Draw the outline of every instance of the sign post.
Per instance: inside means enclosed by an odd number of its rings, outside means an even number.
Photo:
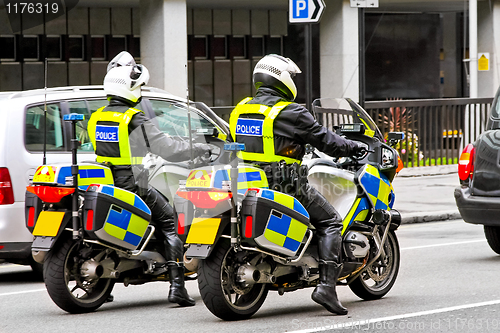
[[[289,23],[306,23],[304,31],[305,35],[305,58],[306,66],[305,70],[306,80],[306,107],[310,110],[312,103],[312,28],[311,24],[319,22],[325,7],[324,0],[289,0]]]
[[[365,84],[365,34],[364,36],[365,28],[365,8],[379,8],[379,0],[350,0],[350,4],[351,8],[358,8],[358,35],[359,55],[358,57],[359,65],[358,69],[359,73],[359,103],[362,108],[364,108],[366,91]]]

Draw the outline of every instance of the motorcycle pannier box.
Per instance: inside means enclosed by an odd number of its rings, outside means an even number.
[[[242,241],[251,245],[271,251],[275,253],[291,257],[296,255],[305,236],[309,227],[309,214],[299,201],[293,197],[283,193],[266,189],[251,189],[247,193],[242,202],[241,214],[242,218]]]
[[[84,216],[84,229],[91,238],[103,241],[130,250],[135,250],[139,245],[148,227],[151,216],[151,211],[142,199],[136,194],[117,187],[106,185],[91,185],[85,193]]]

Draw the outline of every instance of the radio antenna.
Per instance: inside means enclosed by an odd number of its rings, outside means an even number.
[[[47,78],[48,62],[47,58],[45,58],[45,62],[44,79],[45,83],[44,92],[44,126],[43,147],[43,163],[41,164],[45,165],[46,164],[46,160],[47,140]]]
[[[186,63],[185,67],[186,71],[186,93],[187,105],[188,125],[189,136],[190,152],[190,165],[192,166],[194,162],[193,163],[194,158],[193,153],[192,129],[191,120],[190,108],[189,89],[188,69]]]

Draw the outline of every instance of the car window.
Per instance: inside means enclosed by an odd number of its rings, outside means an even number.
[[[45,115],[45,107],[43,104],[27,108],[25,120],[25,144],[28,151],[43,151],[44,137],[46,132],[46,143],[47,151],[60,151],[64,150],[64,140],[62,124],[62,119],[60,105],[58,104],[47,104],[46,118]],[[45,133],[45,123],[47,130]]]
[[[87,125],[92,113],[98,109],[108,104],[107,100],[103,99],[97,100],[90,100],[86,101],[82,100],[76,101],[68,101],[69,109],[69,113],[75,113],[82,114],[86,117],[83,121],[77,122],[76,129],[76,136],[80,143],[78,150],[81,151],[93,151],[93,147],[90,140],[87,130]]]
[[[177,103],[166,101],[149,99],[160,130],[166,134],[172,136],[189,137],[188,113],[187,106]],[[192,108],[190,113],[191,117],[191,127],[193,131],[202,130],[213,130],[215,126],[207,119],[203,117]]]

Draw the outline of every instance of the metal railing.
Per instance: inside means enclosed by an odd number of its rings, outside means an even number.
[[[399,144],[397,148],[406,167],[435,165],[456,164],[463,148],[467,144],[473,142],[485,128],[493,98],[455,98],[451,99],[399,100],[365,102],[365,108],[370,115],[377,124],[384,135],[391,131],[405,132],[405,139]]]
[[[391,131],[405,132],[405,139],[398,144],[397,148],[406,167],[453,164],[457,164],[462,150],[465,145],[474,141],[485,128],[493,98],[454,98],[450,99],[397,100],[365,102],[365,108],[385,136]],[[233,107],[212,107],[217,114],[227,121]],[[318,115],[318,121],[331,129],[328,114]]]

